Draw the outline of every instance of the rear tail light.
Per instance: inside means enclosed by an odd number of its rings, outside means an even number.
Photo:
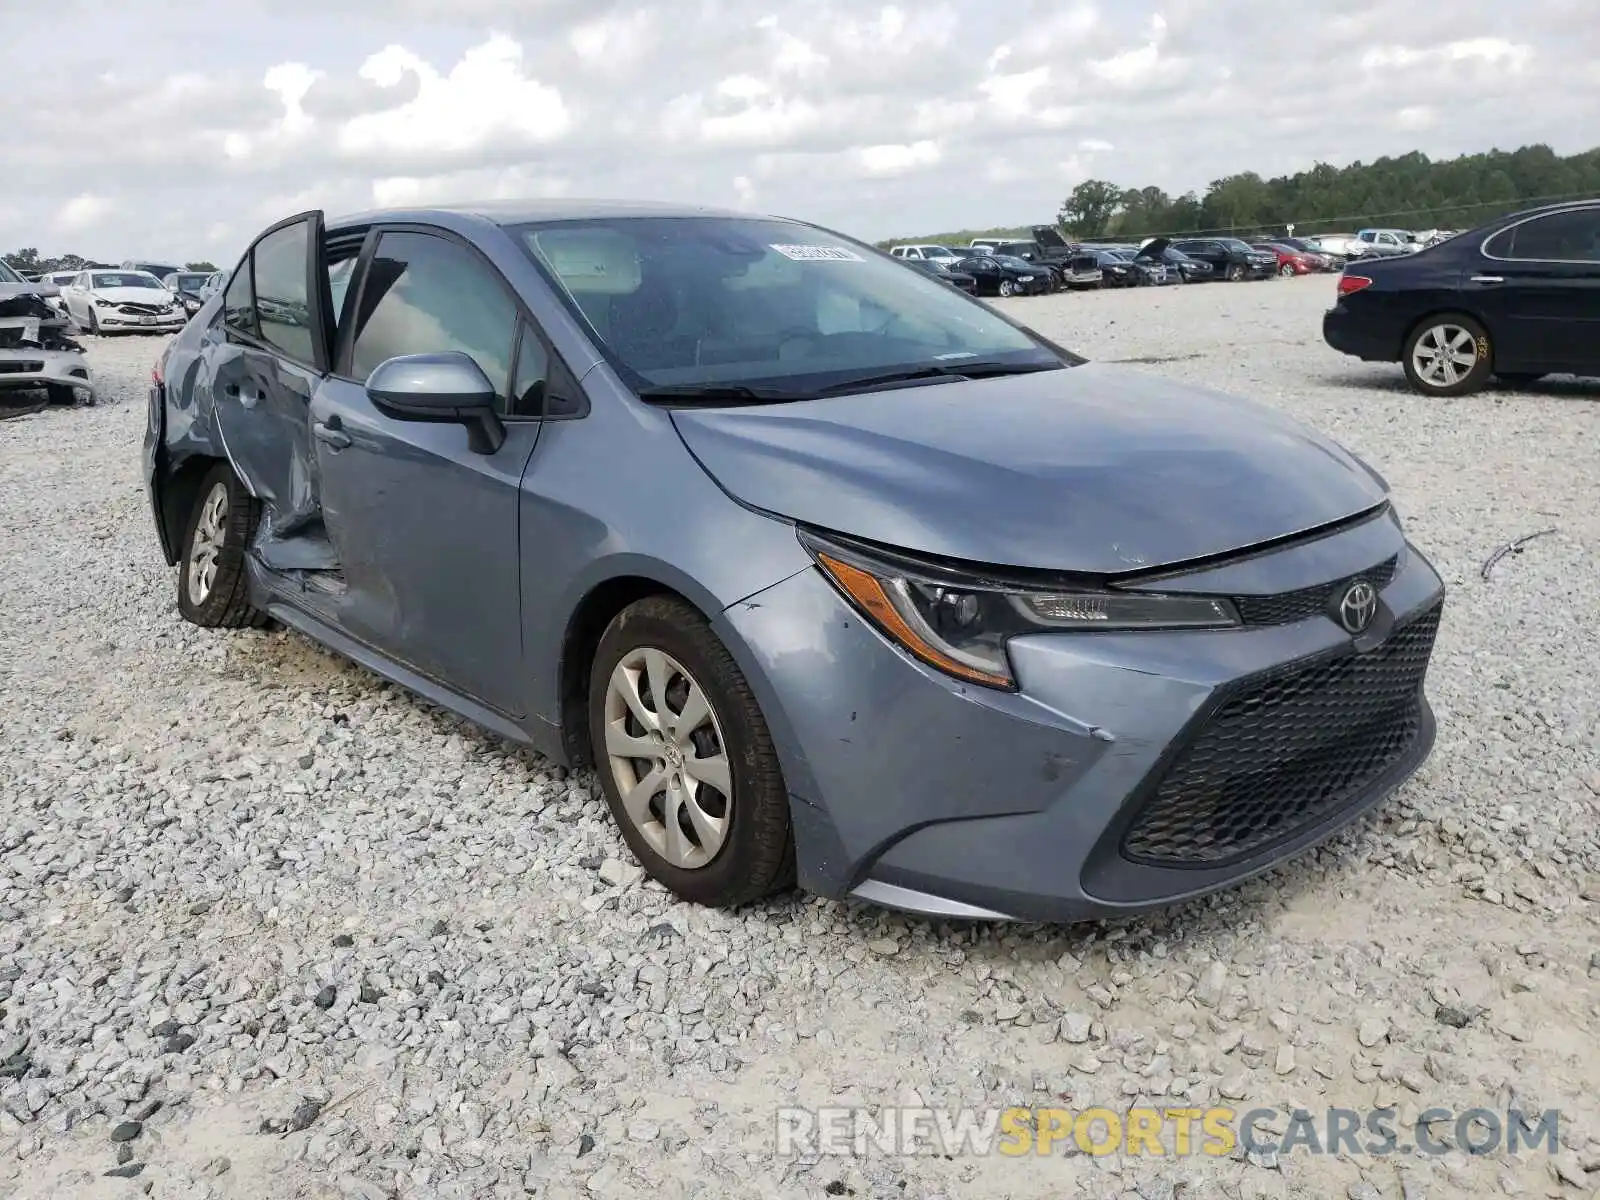
[[[1339,296],[1347,296],[1360,291],[1370,286],[1374,281],[1369,277],[1358,275],[1343,274],[1338,282],[1337,291]]]

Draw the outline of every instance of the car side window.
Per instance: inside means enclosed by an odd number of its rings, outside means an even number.
[[[1519,260],[1600,262],[1600,207],[1551,214],[1525,222],[1498,236],[1490,243],[1490,252],[1496,255]]]
[[[504,403],[509,392],[512,351],[518,316],[514,299],[503,281],[470,251],[441,236],[407,232],[387,232],[380,237],[365,277],[355,320],[351,375],[364,380],[381,362],[400,355],[460,351],[475,359]]]
[[[308,364],[315,362],[310,303],[307,286],[307,242],[310,227],[308,221],[299,221],[262,238],[253,250],[255,303],[260,337],[293,359]]]
[[[251,262],[247,257],[237,269],[226,292],[223,305],[223,321],[227,329],[253,337],[259,336],[252,280]]]
[[[549,353],[543,341],[532,328],[524,324],[514,375],[508,416],[536,417],[543,414],[550,375]]]

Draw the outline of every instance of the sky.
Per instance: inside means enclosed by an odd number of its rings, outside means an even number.
[[[232,262],[267,223],[309,207],[340,213],[392,205],[559,196],[661,199],[796,216],[866,239],[1049,221],[1073,186],[1089,176],[1179,193],[1240,170],[1272,175],[1421,149],[1435,158],[1542,141],[1567,154],[1600,142],[1600,29],[1591,0],[1458,0],[1438,9],[1385,0],[1057,0],[781,3],[759,0],[233,0],[208,12],[175,0],[4,2],[0,33],[0,251],[28,246],[119,262],[136,257]]]

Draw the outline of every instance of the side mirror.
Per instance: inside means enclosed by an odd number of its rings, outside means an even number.
[[[366,390],[375,405],[397,419],[464,424],[468,429],[470,449],[479,454],[495,453],[505,441],[505,429],[493,409],[497,397],[492,384],[474,359],[462,352],[448,352],[399,356],[380,363],[367,379]]]

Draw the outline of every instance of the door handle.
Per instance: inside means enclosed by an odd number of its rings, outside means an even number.
[[[331,416],[327,422],[314,422],[313,427],[313,433],[316,438],[336,450],[348,447],[353,443],[350,435],[342,431],[342,424],[336,416]]]
[[[1483,284],[1498,284],[1504,282],[1504,278],[1500,276],[1488,275],[1473,275],[1470,281]]]

